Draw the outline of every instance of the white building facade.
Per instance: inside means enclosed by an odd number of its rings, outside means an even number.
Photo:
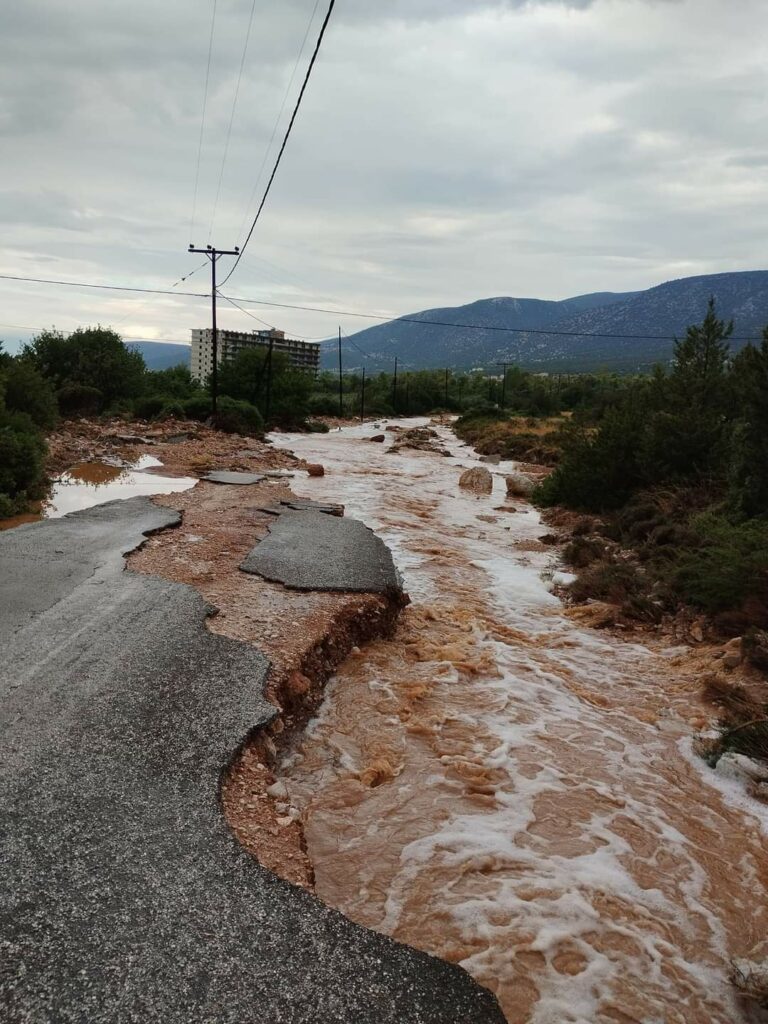
[[[243,349],[252,348],[268,349],[271,343],[274,351],[287,355],[293,367],[317,373],[319,369],[320,349],[319,343],[312,343],[286,337],[284,331],[273,329],[246,332],[218,329],[217,333],[218,349],[218,365],[230,361]],[[202,384],[207,380],[213,370],[213,331],[209,329],[193,329],[191,333],[191,376]]]

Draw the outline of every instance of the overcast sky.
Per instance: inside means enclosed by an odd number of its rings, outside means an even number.
[[[690,274],[765,268],[768,231],[768,3],[764,0],[339,0],[266,211],[227,290],[232,295],[393,315],[499,295],[559,298],[596,290],[634,290]],[[0,11],[0,222],[0,273],[165,288],[202,261],[184,254],[189,242],[231,247],[243,240],[250,199],[316,0],[257,0],[213,232],[211,220],[252,0],[218,0],[194,227],[190,227],[213,0],[70,0],[25,0]],[[0,281],[0,336],[10,348],[32,328],[110,323],[127,337],[187,341],[190,328],[209,322],[206,303],[158,296],[132,296]],[[254,310],[265,321],[311,339],[368,326],[372,321],[264,308]],[[327,3],[319,1],[277,135],[282,134]],[[222,303],[221,326],[251,328],[259,325]],[[205,290],[209,273],[202,269],[179,289]]]

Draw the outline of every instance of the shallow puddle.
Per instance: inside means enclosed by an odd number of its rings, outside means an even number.
[[[147,471],[163,465],[159,460],[150,456],[143,456],[132,465],[122,466],[99,461],[77,463],[54,480],[49,497],[41,504],[39,512],[25,514],[0,521],[0,529],[6,529],[44,518],[57,518],[70,513],[114,500],[187,490],[197,483],[197,479],[192,477],[174,477]]]
[[[326,467],[326,476],[297,482],[303,497],[342,502],[390,545],[412,599],[393,640],[376,642],[341,665],[299,751],[282,765],[292,804],[301,811],[319,897],[356,921],[460,964],[497,994],[512,1024],[721,1024],[768,1019],[755,1005],[741,1002],[727,980],[728,959],[745,953],[768,932],[767,809],[730,788],[691,753],[689,717],[701,714],[695,681],[677,676],[669,660],[639,645],[579,626],[551,592],[555,557],[536,538],[547,531],[533,508],[516,499],[517,512],[505,512],[503,476],[512,464],[494,466],[494,495],[480,497],[458,490],[459,471],[477,460],[441,427],[441,441],[455,453],[451,460],[420,452],[395,454],[365,439],[378,431],[371,425],[323,435],[276,437],[277,442]]]

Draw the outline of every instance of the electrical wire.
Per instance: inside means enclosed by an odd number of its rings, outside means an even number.
[[[294,81],[319,4],[319,0],[315,1],[289,81],[285,91],[279,111],[274,123],[271,135],[263,156],[256,180],[243,215],[237,234],[237,238],[242,235],[247,221],[249,212],[256,196],[269,155]]]
[[[175,288],[182,283],[192,276],[200,270],[209,265],[209,261],[207,259],[206,262],[200,265],[176,281],[171,287]]]
[[[193,200],[189,236],[191,242],[193,236],[197,205],[200,170],[206,113],[211,63],[212,50],[216,17],[217,0],[213,0],[213,4],[205,80],[202,112],[199,137],[196,169],[194,185]]]
[[[136,335],[122,339],[129,342],[137,341],[152,342],[176,344],[189,348],[189,342],[181,341],[177,339],[157,338],[149,338]],[[42,332],[53,328],[39,326],[35,327],[26,325],[10,324],[0,323],[0,328],[20,330],[34,332]],[[114,327],[114,325],[109,326]]]
[[[263,195],[247,236],[233,265],[222,282],[222,286],[229,280],[235,271],[250,240],[257,223],[264,208],[297,116],[310,78],[335,4],[335,0],[330,1],[311,59],[279,151]]]
[[[274,325],[268,323],[238,304],[239,303],[231,298],[220,294],[217,288],[217,293],[223,299],[241,312],[267,327],[271,330],[275,329]]]
[[[576,337],[583,338],[668,341],[677,339],[674,334],[635,334],[547,330],[540,328],[515,328],[419,318],[406,316],[394,317],[377,314],[296,304],[281,303],[268,300],[242,297],[227,296],[220,292],[221,298],[256,306],[297,310],[327,314],[335,317],[344,316],[394,323],[411,323],[420,325],[459,328],[482,331],[560,337]],[[178,296],[210,300],[210,292],[196,293],[138,287],[97,284],[87,282],[40,278],[17,275],[0,274],[0,280],[122,292]],[[756,335],[746,336],[732,335],[730,340],[747,342],[760,341],[762,336]]]
[[[229,149],[232,131],[240,90],[255,10],[256,0],[253,0],[251,7],[240,63],[236,86],[230,115],[217,187],[208,236],[209,243],[213,233],[216,216]]]
[[[370,360],[374,358],[362,350],[358,344],[351,338],[341,328],[341,333],[348,343],[355,349],[365,358]]]

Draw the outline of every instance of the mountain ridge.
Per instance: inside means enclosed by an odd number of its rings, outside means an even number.
[[[503,360],[533,370],[552,372],[611,370],[623,372],[639,372],[670,359],[675,337],[681,336],[690,324],[702,321],[710,295],[714,295],[721,318],[735,321],[735,335],[758,338],[768,322],[768,271],[757,270],[694,276],[672,280],[642,291],[620,293],[594,292],[558,301],[494,296],[460,306],[428,309],[356,332],[342,345],[342,357],[348,369],[391,370],[397,355],[399,368],[405,371],[426,368],[489,369]],[[336,365],[336,340],[322,342],[321,365],[328,369]],[[440,326],[423,323],[430,320],[444,321]],[[499,327],[513,328],[516,333],[498,331]],[[474,330],[469,324],[477,324],[485,330]],[[744,343],[734,340],[734,351]]]

